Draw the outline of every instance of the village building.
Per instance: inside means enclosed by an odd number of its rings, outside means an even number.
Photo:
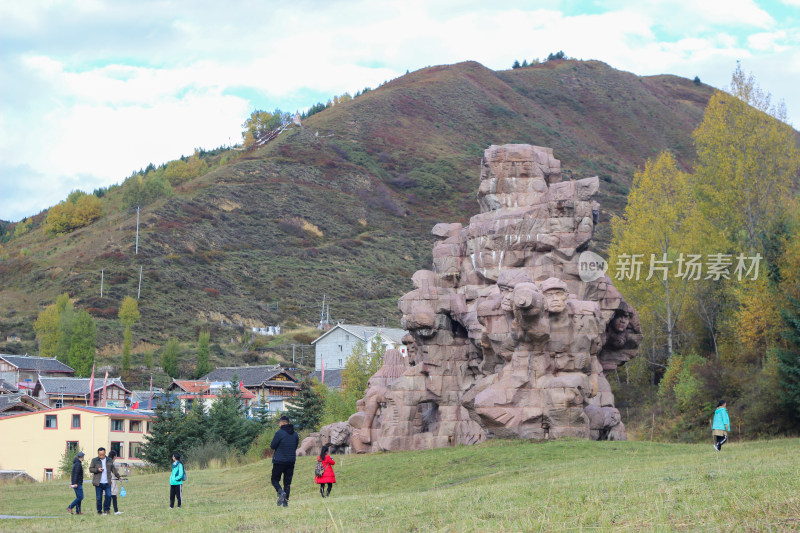
[[[181,407],[182,411],[187,412],[201,404],[202,404],[207,411],[226,389],[230,390],[232,382],[215,382],[200,380],[181,380],[173,379],[167,390],[175,394],[178,401]],[[252,392],[240,384],[239,390],[242,406],[247,414],[251,414],[251,408],[257,399],[257,395]]]
[[[104,393],[104,378],[94,378],[93,394],[90,394],[91,378],[78,378],[40,377],[31,393],[34,397],[54,408],[58,408],[70,405],[83,406],[88,406],[92,405],[100,407],[125,408],[129,406],[131,391],[124,387],[120,378],[109,378],[105,384],[105,397]]]
[[[385,349],[398,349],[406,357],[407,350],[401,339],[409,332],[401,329],[342,324],[337,324],[331,328],[311,343],[315,348],[315,371],[321,371],[323,362],[326,370],[326,382],[328,370],[343,369],[348,358],[352,355],[353,349],[358,343],[362,343],[369,349],[379,336]]]
[[[32,392],[39,377],[58,377],[73,376],[75,371],[70,367],[54,358],[0,354],[0,379],[13,385],[21,391]]]
[[[104,447],[109,451],[116,450],[122,466],[144,466],[141,456],[142,445],[150,431],[151,415],[133,411],[112,408],[67,406],[59,409],[49,409],[0,417],[0,470],[22,472],[40,482],[61,477],[59,464],[65,451],[74,449],[83,450],[89,460],[95,456],[97,448]]]
[[[263,408],[272,412],[278,412],[285,411],[292,398],[299,394],[300,386],[296,377],[286,369],[278,365],[263,365],[259,366],[229,367],[220,367],[199,379],[211,382],[225,382],[229,384],[235,379],[257,396],[251,404],[255,407]]]
[[[0,417],[23,413],[36,411],[50,408],[48,405],[40,401],[25,393],[19,392],[7,394],[0,394]]]

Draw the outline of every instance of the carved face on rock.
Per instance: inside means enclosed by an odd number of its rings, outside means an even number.
[[[612,320],[611,325],[612,329],[616,332],[621,333],[625,331],[630,323],[631,317],[629,313],[623,312],[618,311]]]
[[[544,292],[545,304],[547,309],[550,313],[561,314],[566,308],[566,304],[568,296],[567,292],[562,289],[551,289]]]

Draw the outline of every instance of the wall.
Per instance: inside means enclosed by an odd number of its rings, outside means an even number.
[[[363,342],[363,340],[339,327],[337,327],[324,338],[315,343],[315,370],[321,370],[321,363],[324,358],[326,370],[331,369],[339,369],[343,368],[347,360],[352,353],[353,348],[359,341]]]

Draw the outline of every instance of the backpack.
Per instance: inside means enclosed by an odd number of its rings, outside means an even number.
[[[322,461],[318,461],[316,465],[314,473],[316,478],[322,477],[324,474],[326,467],[326,466]]]
[[[186,471],[185,465],[182,463],[180,463],[182,468],[183,474],[181,480],[185,482],[188,478]]]

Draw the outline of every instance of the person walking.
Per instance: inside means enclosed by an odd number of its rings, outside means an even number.
[[[320,485],[319,489],[320,493],[323,498],[329,496],[333,485],[336,481],[334,472],[332,467],[336,463],[328,453],[329,448],[327,445],[322,447],[320,454],[316,460],[323,466],[323,473],[320,477],[315,476],[315,482]],[[325,489],[327,483],[327,491]]]
[[[282,415],[279,420],[279,428],[272,440],[270,447],[274,450],[271,482],[278,495],[277,502],[278,506],[288,507],[291,483],[293,475],[299,438],[287,415]],[[283,477],[283,488],[280,482]]]
[[[170,509],[174,508],[175,499],[177,498],[177,505],[179,509],[182,505],[182,490],[183,480],[185,473],[184,467],[180,460],[180,453],[173,453],[173,459],[172,470],[170,480]]]
[[[111,461],[111,465],[109,469],[111,473],[111,487],[110,487],[113,510],[115,515],[120,515],[124,513],[118,509],[118,498],[120,486],[120,475],[115,462],[117,455],[117,451],[113,450],[109,454],[109,458]]]
[[[98,456],[92,459],[89,470],[93,475],[92,483],[96,491],[96,502],[97,514],[110,514],[111,497],[110,484],[110,475],[107,467],[109,462],[104,446],[98,449]],[[102,499],[105,494],[105,500]]]
[[[83,462],[85,455],[83,451],[79,451],[73,462],[71,474],[71,488],[73,488],[76,496],[74,500],[67,508],[71,515],[75,509],[75,514],[81,515],[81,503],[84,497],[83,486],[84,477]]]
[[[727,434],[730,430],[730,423],[725,400],[720,400],[714,415],[712,429],[712,433],[715,439],[714,447],[717,452],[721,451],[722,445],[727,442]]]

